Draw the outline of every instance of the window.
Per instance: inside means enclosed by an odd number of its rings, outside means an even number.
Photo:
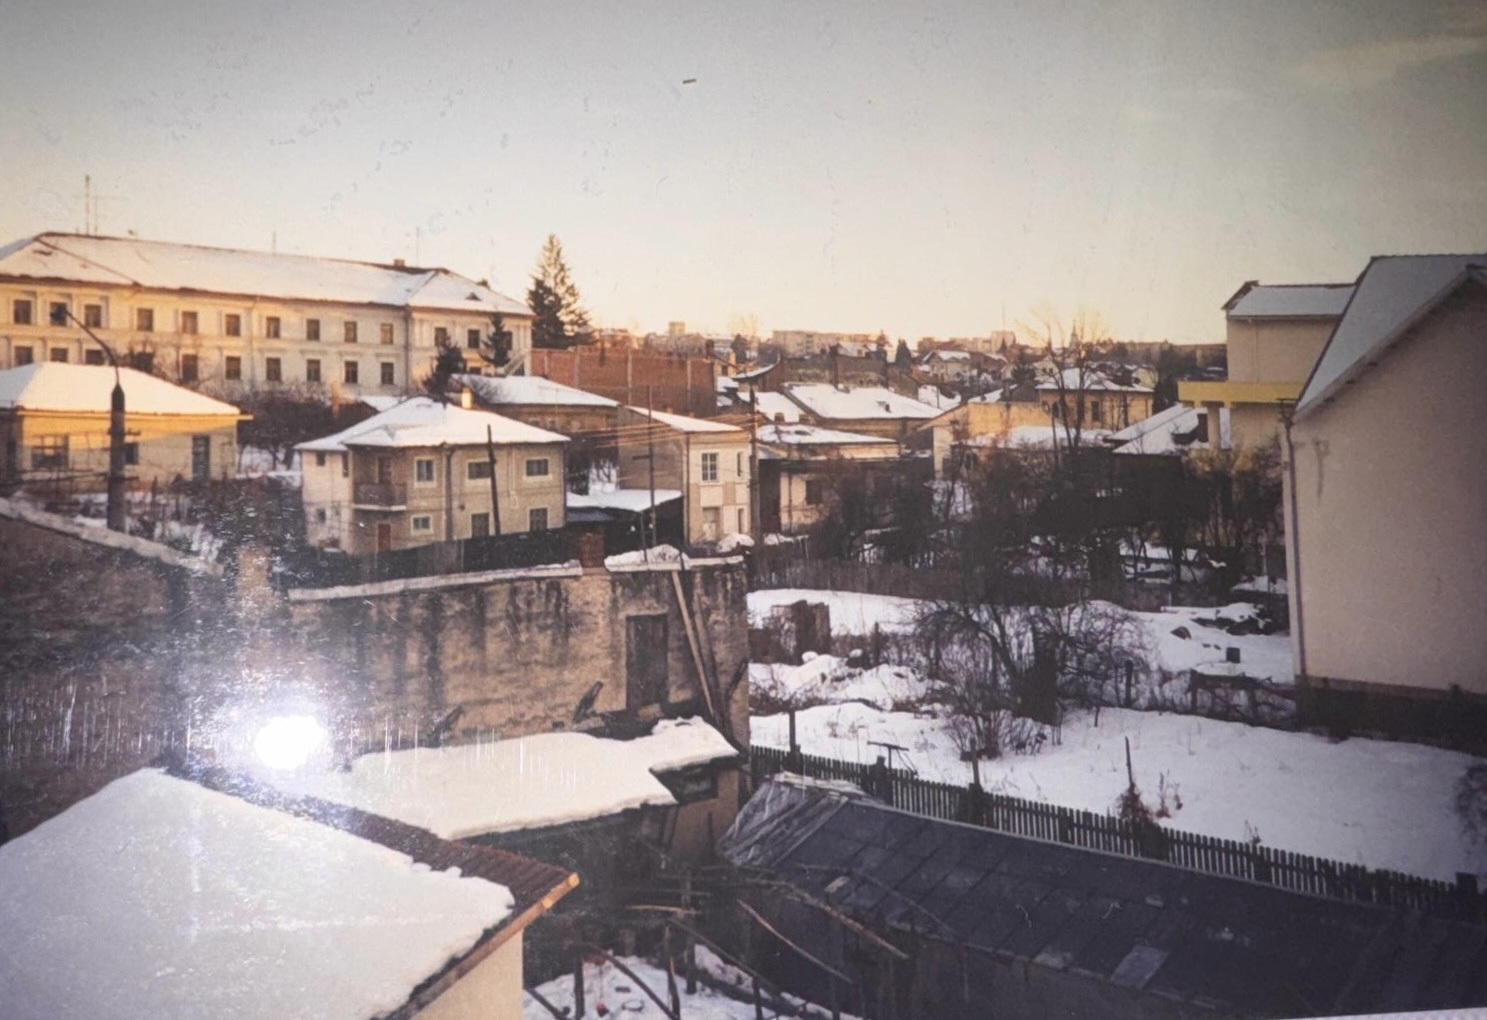
[[[65,363],[69,361],[69,352],[67,348],[55,347],[50,352],[50,361],[57,363]]]
[[[478,350],[480,346],[481,338],[479,329],[472,328],[467,330],[467,349]]]
[[[548,509],[543,507],[529,509],[529,531],[540,531],[547,530],[549,526],[548,521]]]
[[[491,516],[489,512],[480,512],[471,514],[471,537],[476,538],[490,537],[491,532]]]
[[[808,479],[806,482],[805,503],[812,506],[819,505],[823,502],[822,483],[819,479]]]
[[[315,512],[315,520],[317,524],[325,524],[327,521],[327,511],[323,508],[317,508]]]
[[[321,338],[321,323],[319,319],[313,318],[306,319],[306,339],[312,341],[319,341]]]
[[[715,452],[708,453],[706,452],[701,455],[701,482],[718,482],[718,470],[719,454]]]
[[[488,458],[483,460],[472,460],[467,463],[467,479],[472,481],[481,480],[489,480],[492,476],[491,465]]]
[[[15,366],[20,366],[32,364],[34,360],[34,355],[33,348],[29,346],[16,346],[14,350],[13,358]]]
[[[124,446],[124,462],[126,466],[137,466],[139,463],[139,444],[136,440],[135,442],[126,442]]]
[[[346,361],[343,366],[343,381],[348,384],[357,384],[359,381],[359,364],[354,361]]]
[[[722,521],[720,507],[704,507],[702,513],[702,537],[704,541],[715,541],[721,537],[720,533]]]
[[[13,303],[13,323],[17,325],[31,325],[33,318],[33,303],[28,299],[15,299]]]
[[[744,454],[740,452],[736,454],[736,475],[741,479],[745,476],[744,461]]]
[[[269,357],[265,359],[265,381],[273,383],[277,383],[282,381],[282,362],[280,358],[276,357]]]
[[[199,333],[199,317],[197,312],[193,311],[184,311],[180,313],[180,332],[184,334],[195,335]]]
[[[380,342],[384,345],[391,345],[395,342],[394,333],[394,325],[391,323],[383,323],[379,325]]]
[[[103,321],[103,309],[101,304],[85,304],[83,320],[85,325],[91,328],[102,328],[104,324]]]
[[[395,385],[395,363],[385,361],[380,363],[380,381],[382,385],[387,386]]]
[[[449,342],[449,330],[445,327],[435,327],[435,343],[439,346],[446,346]]]
[[[210,436],[192,436],[192,481],[207,481],[210,476]]]
[[[68,323],[69,317],[69,310],[67,302],[51,302],[49,310],[49,320],[52,325],[59,326],[64,326]]]
[[[226,336],[237,337],[242,335],[242,319],[241,314],[231,313],[224,316],[224,333]]]
[[[415,483],[420,484],[433,484],[436,479],[434,458],[417,458],[415,462]]]
[[[240,356],[226,356],[224,362],[224,375],[227,380],[232,381],[240,381],[242,377],[242,360]]]
[[[145,332],[152,332],[154,329],[154,318],[153,309],[149,308],[137,308],[135,311],[135,330]]]
[[[326,453],[322,452],[315,452],[315,465],[318,467],[324,467],[326,464]]]
[[[341,472],[343,477],[349,477],[349,452],[342,452],[341,457]]]
[[[415,533],[431,533],[433,529],[431,515],[416,515],[411,518],[411,530]]]
[[[274,316],[269,316],[265,318],[264,328],[265,336],[270,339],[281,339],[282,325],[280,317]]]
[[[528,459],[525,463],[525,474],[527,478],[544,477],[550,476],[550,466],[548,458],[542,458],[538,459]]]
[[[68,465],[68,436],[39,436],[31,446],[31,465],[34,470],[66,469]]]
[[[100,366],[105,364],[105,358],[103,352],[93,348],[85,349],[84,356],[84,363],[88,365],[93,365]]]
[[[319,359],[307,359],[306,364],[306,382],[313,383],[320,383],[322,379],[321,372],[321,363]]]
[[[343,323],[343,334],[344,342],[349,343],[356,343],[358,338],[357,329],[357,322],[354,320],[348,320]]]

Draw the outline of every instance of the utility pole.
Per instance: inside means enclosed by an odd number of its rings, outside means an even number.
[[[65,325],[69,319],[104,351],[115,373],[115,385],[111,394],[109,437],[109,467],[107,476],[106,515],[108,529],[122,533],[126,530],[125,477],[126,431],[125,424],[126,404],[120,369],[112,348],[98,337],[64,305],[57,305],[52,317],[52,325]]]
[[[655,456],[654,436],[656,427],[653,410],[653,387],[647,384],[647,432],[650,503],[649,516],[651,545],[657,544],[656,511]]]
[[[496,450],[493,438],[492,426],[487,424],[487,452],[490,475],[490,486],[492,505],[492,535],[497,536],[501,535],[501,529],[499,515],[499,503],[497,477],[497,467]]]
[[[761,540],[761,509],[760,502],[762,490],[759,477],[758,424],[757,395],[755,384],[751,379],[750,384],[750,478],[749,484],[751,533],[756,542]]]

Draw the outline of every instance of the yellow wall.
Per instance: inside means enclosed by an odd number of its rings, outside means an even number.
[[[1446,691],[1454,683],[1466,691],[1487,695],[1487,629],[1482,622],[1487,593],[1487,439],[1475,414],[1487,385],[1487,345],[1482,342],[1487,300],[1480,292],[1446,306],[1346,388],[1334,402],[1303,414],[1293,425],[1298,526],[1287,520],[1289,575],[1300,602],[1293,596],[1292,639],[1299,656],[1303,639],[1309,676]]]
[[[1244,383],[1288,382],[1301,383],[1308,377],[1337,320],[1329,318],[1310,320],[1271,319],[1246,320],[1229,318],[1227,325],[1228,381]]]
[[[523,937],[519,933],[490,955],[445,992],[415,1014],[421,1020],[515,1020],[523,1015],[522,991]]]
[[[126,414],[126,442],[138,444],[138,463],[125,469],[133,487],[147,488],[153,484],[166,485],[178,479],[192,480],[193,436],[210,437],[210,478],[233,478],[237,473],[236,416],[201,416]],[[109,464],[109,415],[22,411],[18,416],[7,414],[0,418],[0,474],[10,471],[10,439],[15,438],[15,467],[28,484],[47,484],[58,475],[51,470],[31,470],[33,446],[45,436],[68,436],[68,469],[62,474],[69,478],[71,491],[102,491]]]

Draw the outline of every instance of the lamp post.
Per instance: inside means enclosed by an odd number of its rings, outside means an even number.
[[[126,529],[125,484],[125,397],[119,365],[112,349],[99,338],[64,305],[58,305],[54,310],[52,318],[53,325],[65,325],[69,319],[104,351],[115,373],[115,384],[111,396],[109,436],[109,468],[107,476],[106,516],[108,529],[123,533]]]

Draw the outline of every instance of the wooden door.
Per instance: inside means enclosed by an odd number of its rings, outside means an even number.
[[[376,551],[379,553],[384,553],[392,551],[392,528],[391,524],[385,523],[380,523],[376,525]]]
[[[665,614],[628,616],[626,620],[626,695],[627,707],[631,709],[665,702],[668,690],[668,637],[667,618]]]

